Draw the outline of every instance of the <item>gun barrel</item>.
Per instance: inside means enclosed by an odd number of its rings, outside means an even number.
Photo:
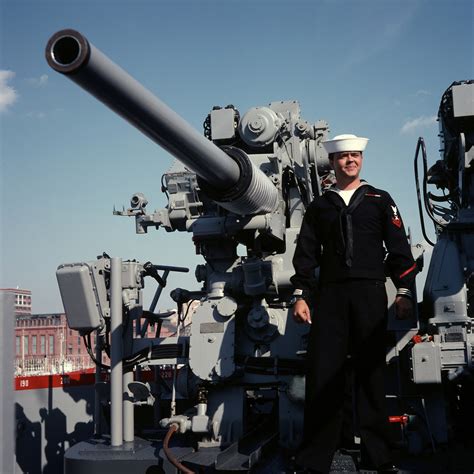
[[[45,53],[48,64],[56,71],[65,75],[98,99],[137,128],[156,143],[163,147],[216,190],[229,188],[237,183],[240,177],[239,165],[223,151],[199,133],[181,117],[121,68],[96,48],[80,33],[74,30],[68,29],[56,32],[48,41]]]

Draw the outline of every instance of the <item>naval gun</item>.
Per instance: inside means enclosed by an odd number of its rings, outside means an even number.
[[[150,213],[147,209],[148,199],[140,193],[132,195],[130,208],[116,213],[135,217],[136,233],[146,233],[151,228],[190,232],[197,252],[206,262],[196,268],[196,278],[202,287],[195,292],[178,288],[171,293],[179,307],[192,312],[191,325],[180,324],[175,336],[160,338],[160,323],[169,315],[153,312],[170,272],[186,270],[103,255],[95,261],[59,265],[57,277],[69,326],[81,332],[100,371],[103,350],[110,352],[110,400],[101,400],[110,410],[109,430],[96,424],[96,441],[80,443],[66,451],[65,472],[109,472],[120,458],[120,469],[146,472],[155,467],[171,473],[177,470],[250,471],[269,446],[293,449],[300,443],[303,429],[304,369],[307,329],[293,320],[288,302],[293,291],[289,279],[293,272],[291,261],[305,207],[333,181],[328,158],[320,142],[328,137],[328,124],[321,120],[312,125],[302,119],[297,101],[272,102],[269,106],[252,108],[242,116],[234,106],[214,107],[204,122],[204,135],[199,134],[188,123],[91,44],[81,33],[65,29],[51,36],[46,48],[46,59],[51,67],[85,89],[178,159],[185,167],[164,175],[163,187],[168,196],[168,207]],[[147,439],[135,437],[135,407],[146,403],[153,407],[154,434]],[[163,385],[159,383],[160,367],[171,367],[174,373],[167,413],[159,412],[164,396]],[[158,282],[158,289],[148,310],[144,309],[142,290],[147,276]],[[175,430],[186,438],[185,446],[173,451],[167,444]],[[156,447],[157,432],[167,429],[162,452]],[[155,372],[155,384],[140,379],[148,368]],[[146,337],[148,325],[156,324],[155,337]],[[90,336],[95,330],[97,343],[94,355]],[[181,399],[190,401],[186,410],[179,409]],[[244,257],[237,253],[238,246],[245,248]]]
[[[293,322],[287,302],[290,295],[291,259],[305,207],[333,181],[326,153],[319,144],[328,136],[328,124],[321,120],[312,125],[301,119],[299,105],[295,101],[274,102],[269,106],[252,108],[242,116],[234,106],[214,107],[205,120],[203,136],[74,30],[62,30],[51,37],[46,49],[47,63],[99,99],[183,163],[185,167],[165,174],[161,185],[169,200],[166,208],[149,213],[147,198],[140,193],[132,195],[129,209],[115,213],[134,217],[137,234],[144,234],[153,228],[192,233],[193,243],[206,262],[195,269],[200,290],[175,289],[171,295],[181,310],[178,331],[171,337],[163,338],[159,329],[170,313],[155,313],[156,305],[171,272],[187,269],[104,256],[94,261],[59,265],[57,276],[69,326],[82,334],[97,366],[95,438],[72,447],[65,453],[65,473],[140,472],[199,472],[253,471],[270,448],[292,449],[300,443],[303,423],[303,357],[306,346],[306,328]],[[428,170],[424,140],[418,142],[415,163],[415,175],[420,150],[423,155],[423,189],[419,201],[435,224],[436,239],[424,291],[422,308],[411,321],[390,321],[389,328],[397,340],[387,355],[394,393],[387,397],[393,402],[391,422],[400,425],[401,445],[413,454],[436,451],[454,439],[472,440],[473,355],[474,255],[473,227],[474,181],[474,134],[473,80],[454,83],[443,96],[438,114],[442,141],[441,160]],[[149,308],[144,310],[143,287],[149,277],[159,284]],[[110,383],[102,384],[103,351],[110,355]],[[139,409],[152,409],[151,425],[138,420]],[[172,383],[167,385],[162,376],[162,368],[172,369]],[[169,439],[177,431],[180,447],[169,448]],[[103,423],[98,409],[111,412],[108,423]],[[440,196],[428,191],[429,184],[445,192]],[[95,355],[90,342],[92,333],[96,333]],[[150,325],[156,328],[154,337],[148,337]],[[237,253],[238,246],[246,248],[244,257]],[[421,221],[426,241],[430,240]],[[279,470],[270,466],[267,473]]]
[[[411,377],[406,377],[402,390],[408,393],[413,390],[409,387],[410,380],[414,383],[419,397],[425,402],[422,408],[428,434],[428,442],[432,448],[450,443],[455,439],[462,439],[464,443],[473,443],[472,426],[474,419],[472,400],[474,396],[474,152],[474,80],[453,82],[444,93],[440,103],[438,114],[440,145],[440,159],[428,168],[427,154],[424,139],[420,137],[417,144],[414,163],[421,227],[426,242],[433,247],[431,258],[423,293],[423,300],[418,332],[414,337],[408,352]],[[436,238],[432,241],[426,230],[423,215],[423,207],[433,224]],[[418,174],[420,151],[422,159],[422,186],[420,187]]]

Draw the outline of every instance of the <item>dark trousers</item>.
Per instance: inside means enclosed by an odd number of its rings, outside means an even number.
[[[297,458],[298,463],[305,467],[324,472],[328,472],[339,441],[342,427],[345,392],[347,354],[351,355],[355,386],[355,406],[361,440],[369,462],[375,467],[391,461],[388,439],[389,428],[385,402],[384,377],[386,346],[387,300],[384,282],[369,280],[351,280],[343,282],[325,284],[321,288],[314,307],[308,350],[308,369],[306,385],[305,431],[303,444]]]

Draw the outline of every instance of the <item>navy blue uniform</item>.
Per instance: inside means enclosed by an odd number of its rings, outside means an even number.
[[[363,184],[356,190],[347,206],[337,192],[330,190],[313,201],[306,212],[299,236],[293,262],[296,274],[291,278],[294,287],[303,290],[302,294],[316,296],[308,349],[308,367],[304,443],[298,457],[299,464],[327,473],[341,432],[347,355],[351,354],[355,376],[356,407],[360,434],[369,459],[375,467],[392,461],[388,444],[388,421],[385,407],[384,376],[386,347],[387,299],[384,282],[386,265],[395,285],[402,293],[413,285],[416,269],[398,209],[387,192]],[[320,268],[319,281],[314,277],[316,267]]]

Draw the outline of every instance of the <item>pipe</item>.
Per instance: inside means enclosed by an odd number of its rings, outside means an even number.
[[[178,425],[173,423],[170,427],[164,439],[163,444],[163,449],[166,456],[170,463],[174,466],[179,470],[185,474],[194,474],[194,472],[187,468],[176,459],[170,449],[168,445],[170,440],[173,435],[178,429]]]
[[[129,384],[134,381],[133,367],[128,367],[123,374],[123,383],[122,387],[123,393],[123,438],[124,442],[134,442],[134,400],[132,392],[129,389]],[[122,340],[129,348],[133,343],[133,325],[130,321],[126,326]]]
[[[124,442],[134,442],[134,406],[133,395],[128,388],[129,384],[133,382],[133,369],[129,369],[128,371],[123,374],[123,390],[124,394],[123,407],[123,438]]]
[[[111,260],[111,272],[110,281],[111,299],[110,303],[111,315],[111,446],[121,446],[123,443],[123,361],[122,318],[122,258],[113,257]]]
[[[170,416],[172,417],[176,415],[176,393],[177,373],[177,364],[175,364],[174,367],[173,372],[172,393],[170,411]],[[179,323],[178,321],[178,334],[179,332]]]
[[[101,413],[100,398],[98,390],[98,385],[101,381],[101,367],[97,364],[95,364],[95,379],[94,402],[94,435],[98,437],[102,436],[101,417]],[[100,346],[99,339],[99,331],[96,331],[95,336],[96,337],[95,354],[96,360],[102,362],[102,350]]]
[[[217,189],[225,189],[237,183],[240,175],[239,166],[219,148],[189,125],[186,121],[95,47],[80,33],[70,28],[56,32],[48,41],[45,53],[48,64],[56,71],[63,74],[83,88],[181,161],[189,168]]]

